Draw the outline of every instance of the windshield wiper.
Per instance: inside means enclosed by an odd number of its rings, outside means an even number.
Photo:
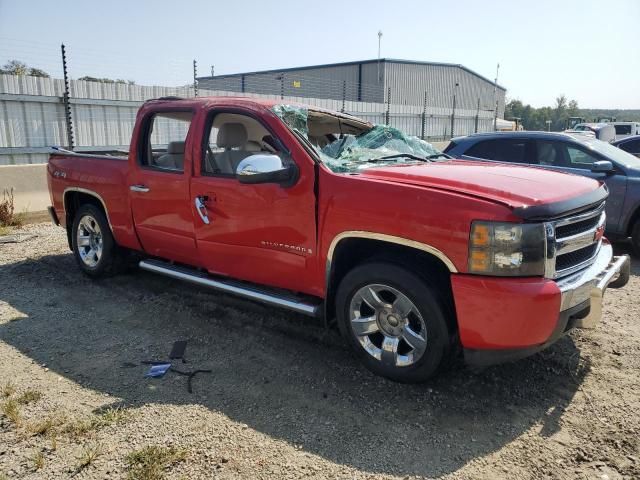
[[[429,159],[433,159],[440,158],[450,159],[454,158],[452,157],[447,154],[441,152],[439,153],[430,155],[425,158]]]
[[[370,163],[375,163],[383,161],[390,160],[398,158],[408,158],[419,161],[426,162],[430,161],[431,156],[427,157],[421,157],[417,155],[406,153],[396,154],[375,158],[366,160]]]

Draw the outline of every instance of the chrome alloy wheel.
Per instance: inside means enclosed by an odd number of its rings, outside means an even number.
[[[426,324],[414,303],[405,295],[393,287],[380,284],[369,284],[357,290],[350,302],[349,316],[352,329],[362,347],[372,356],[386,365],[393,367],[409,366],[417,362],[425,353],[427,345],[427,335]]]
[[[95,218],[90,215],[86,215],[81,218],[76,233],[77,246],[80,257],[83,263],[87,266],[93,268],[98,264],[102,256],[103,250],[103,237],[100,227]]]

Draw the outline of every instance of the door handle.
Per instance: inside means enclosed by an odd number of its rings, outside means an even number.
[[[140,184],[136,184],[138,185],[134,185],[130,186],[130,190],[134,192],[146,193],[149,192],[150,189],[144,185]]]
[[[195,199],[195,208],[204,224],[208,225],[210,223],[207,212],[206,205],[205,206],[206,197],[201,196],[197,196]]]

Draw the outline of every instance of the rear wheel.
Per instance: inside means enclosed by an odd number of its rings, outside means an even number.
[[[117,273],[121,264],[121,259],[107,220],[103,212],[95,206],[90,204],[86,204],[79,207],[74,220],[71,234],[74,255],[78,264],[85,274],[95,278]]]
[[[434,289],[414,273],[390,263],[375,262],[358,266],[346,275],[339,287],[336,297],[338,322],[341,331],[367,368],[375,373],[396,381],[413,383],[425,381],[436,373],[448,352],[450,341],[445,314]]]

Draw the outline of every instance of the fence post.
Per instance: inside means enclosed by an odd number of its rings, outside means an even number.
[[[67,65],[65,44],[61,44],[61,51],[63,71],[64,85],[63,101],[65,112],[65,119],[68,148],[72,151],[74,148],[74,143],[73,126],[70,103],[70,88]]]
[[[390,123],[390,113],[391,93],[391,89],[392,88],[388,87],[387,98],[387,107],[385,117],[385,123],[388,127]]]
[[[344,113],[345,109],[346,91],[346,80],[343,80],[342,99],[342,103],[341,112]]]
[[[195,59],[193,61],[193,78],[194,96],[198,98],[198,90],[197,71],[197,63]]]
[[[453,98],[452,112],[451,119],[451,126],[450,133],[452,139],[454,136],[455,113],[456,107],[456,99],[457,89],[459,85],[458,81],[455,84]]]
[[[425,90],[424,95],[424,99],[422,116],[422,120],[421,133],[422,133],[421,137],[424,141],[425,137],[426,125],[426,118],[427,98],[427,93]]]
[[[478,98],[477,105],[477,112],[475,118],[475,129],[474,127],[475,133],[478,133],[479,120],[480,102],[480,98]]]
[[[281,75],[276,76],[276,80],[277,78],[280,82],[280,98],[283,99],[284,97],[284,73],[279,74]]]

